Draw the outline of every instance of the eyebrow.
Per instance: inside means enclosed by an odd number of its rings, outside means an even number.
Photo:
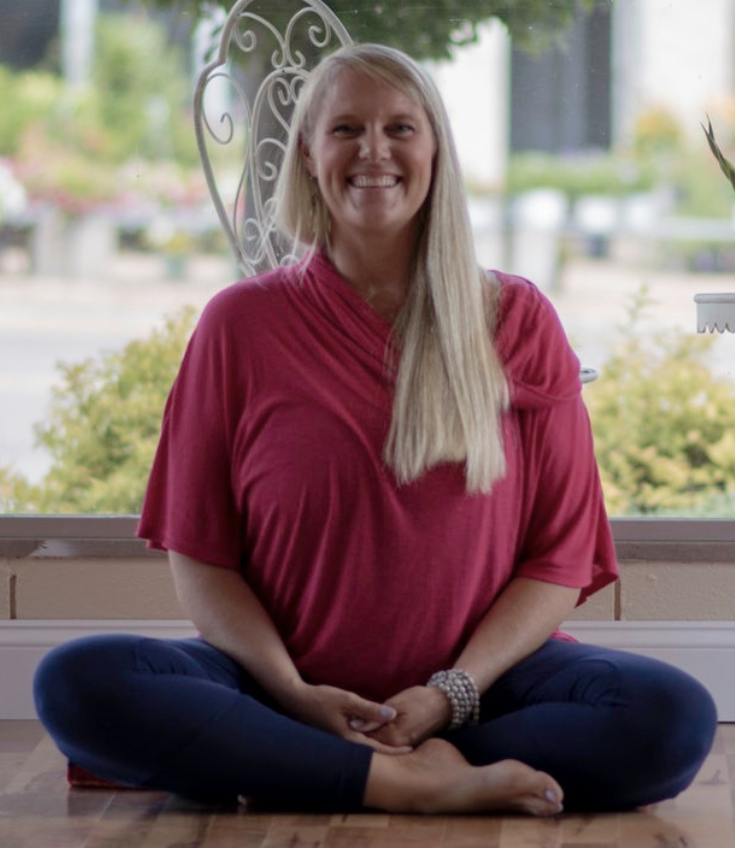
[[[394,122],[411,121],[416,120],[417,114],[420,115],[419,108],[418,106],[415,112],[402,112],[389,116],[388,122]],[[330,123],[346,122],[359,120],[357,113],[340,113],[330,118]]]

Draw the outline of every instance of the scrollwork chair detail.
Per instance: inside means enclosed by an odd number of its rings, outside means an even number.
[[[322,54],[352,41],[346,29],[336,16],[321,0],[275,3],[271,0],[240,0],[232,8],[222,27],[217,54],[203,69],[197,81],[194,97],[194,119],[196,138],[206,180],[219,218],[230,246],[243,273],[249,275],[290,261],[288,248],[278,243],[272,216],[272,195],[285,146],[292,111],[303,83]],[[227,176],[221,171],[221,151],[236,143],[241,143],[241,170],[230,191],[226,192]],[[215,80],[226,81],[232,105],[218,105],[216,97],[206,98]]]

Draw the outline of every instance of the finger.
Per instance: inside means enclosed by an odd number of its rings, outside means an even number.
[[[343,737],[351,741],[356,742],[359,744],[365,745],[382,754],[395,755],[399,755],[411,753],[414,749],[410,746],[397,746],[382,743],[375,739],[364,735],[360,733],[350,733]]]
[[[379,727],[388,722],[393,720],[396,716],[397,712],[393,707],[383,704],[372,702],[355,696],[349,703],[349,710],[351,717],[351,721],[358,720],[371,724],[375,727]]]
[[[408,739],[402,734],[396,734],[381,732],[377,732],[370,734],[370,738],[381,744],[387,745],[391,747],[402,747],[410,744]]]
[[[355,718],[350,719],[348,723],[351,729],[358,731],[365,734],[370,733],[383,727],[386,722],[372,722],[364,720],[365,719],[355,717]]]
[[[414,750],[411,746],[395,746],[382,743],[370,737],[362,737],[362,744],[366,744],[370,748],[379,753],[393,756],[398,755],[404,755],[410,753]]]

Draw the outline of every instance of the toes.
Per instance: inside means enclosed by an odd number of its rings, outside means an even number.
[[[504,761],[498,765],[505,768],[505,776],[509,792],[509,806],[535,816],[552,816],[562,812],[564,793],[559,784],[549,775],[543,772],[534,770],[528,766],[517,761]],[[509,788],[514,785],[514,789]]]
[[[539,803],[536,805],[538,809],[537,815],[555,815],[559,813],[563,810],[563,791],[553,778],[542,772],[537,773],[541,780],[542,789],[536,796]]]
[[[531,797],[523,807],[523,811],[531,815],[538,817],[549,817],[557,815],[563,811],[563,805],[559,802],[551,802],[547,800],[536,797]]]

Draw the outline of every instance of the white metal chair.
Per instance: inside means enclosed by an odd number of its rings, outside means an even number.
[[[267,0],[240,0],[233,7],[222,27],[217,55],[201,72],[195,89],[194,106],[195,133],[207,184],[228,242],[243,273],[249,275],[287,261],[287,249],[277,243],[271,212],[272,194],[285,147],[292,110],[304,81],[322,54],[352,41],[346,29],[333,12],[320,0],[304,0],[283,4]],[[222,150],[235,145],[233,152],[242,169],[235,178],[223,163]]]

